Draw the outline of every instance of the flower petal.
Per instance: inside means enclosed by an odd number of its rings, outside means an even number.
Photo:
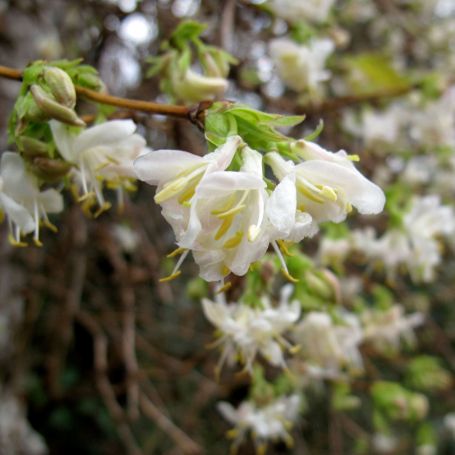
[[[118,143],[134,133],[136,129],[135,123],[131,120],[113,120],[92,127],[85,130],[76,138],[74,146],[76,154],[93,147],[100,146],[116,145]]]
[[[206,175],[202,180],[196,190],[196,196],[203,198],[223,197],[237,190],[253,190],[265,188],[265,182],[258,176],[245,172],[217,171]]]
[[[376,214],[383,210],[385,202],[385,197],[382,189],[367,179],[358,171],[354,168],[352,169],[327,161],[314,160],[301,163],[296,167],[296,171],[302,174],[312,182],[316,182],[331,187],[341,189],[345,194],[350,203],[357,208],[360,213],[365,214]]]
[[[69,132],[66,125],[55,120],[51,120],[49,123],[52,133],[54,141],[56,145],[57,149],[60,154],[66,161],[71,162],[75,162],[77,157],[74,148],[74,138]]]
[[[157,185],[161,182],[166,182],[172,179],[177,175],[192,166],[201,165],[203,162],[201,157],[184,151],[176,150],[157,150],[147,152],[139,156],[134,162],[134,166],[137,178],[151,185]]]

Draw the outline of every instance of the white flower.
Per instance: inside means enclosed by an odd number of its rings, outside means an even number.
[[[283,346],[291,347],[288,342],[283,338],[283,334],[297,321],[300,315],[300,303],[295,300],[289,303],[289,299],[292,292],[292,285],[285,285],[282,290],[279,305],[275,307],[271,306],[270,302],[266,297],[261,298],[260,307],[253,307],[240,303],[232,303],[227,305],[221,296],[216,303],[204,298],[202,303],[205,316],[220,331],[220,338],[217,343],[224,346],[219,364],[220,368],[226,359],[234,360],[238,356],[245,365],[246,369],[250,371],[257,354],[261,354],[271,365],[284,367]]]
[[[416,313],[409,315],[404,315],[402,306],[398,305],[394,305],[386,310],[366,310],[361,314],[361,318],[364,334],[364,340],[371,342],[380,349],[387,347],[397,350],[402,338],[408,343],[413,343],[415,340],[413,329],[424,322],[424,316],[420,313]]]
[[[440,99],[428,105],[423,109],[416,110],[413,115],[411,131],[411,135],[418,144],[427,146],[433,148],[438,145],[443,146],[455,146],[455,87],[451,87]]]
[[[334,51],[334,43],[329,39],[312,40],[308,45],[299,45],[289,39],[283,38],[271,40],[270,47],[270,52],[272,59],[277,67],[279,75],[285,84],[295,91],[300,92],[306,90],[312,93],[317,92],[321,82],[328,80],[330,77],[330,72],[324,68],[327,57]]]
[[[261,258],[267,250],[269,243],[265,214],[265,206],[267,197],[262,172],[262,154],[245,146],[241,153],[243,164],[239,172],[222,171],[214,172],[204,177],[196,189],[194,199],[191,204],[190,217],[187,231],[178,244],[182,247],[191,249],[195,260],[200,268],[200,276],[209,281],[221,280],[227,273],[232,272],[237,275],[244,275],[248,270],[251,263]]]
[[[49,222],[48,213],[57,213],[63,211],[63,198],[55,189],[48,189],[40,192],[36,178],[26,170],[24,161],[19,154],[11,152],[4,152],[1,157],[0,172],[0,210],[6,214],[10,230],[10,241],[15,245],[21,246],[26,245],[21,242],[21,236],[34,232],[34,241],[37,245],[41,245],[39,238],[40,222],[53,230],[57,229]]]
[[[273,12],[278,16],[293,23],[296,22],[308,20],[318,22],[322,22],[326,20],[335,1],[336,0],[271,0],[268,4]]]
[[[358,137],[361,137],[367,145],[381,144],[396,144],[403,128],[410,119],[412,114],[401,104],[395,103],[385,110],[382,111],[369,109],[362,112],[360,119],[357,120],[352,112],[348,112],[343,118],[343,124],[346,130]]]
[[[307,364],[310,376],[313,370],[319,376],[334,377],[338,376],[345,367],[360,369],[362,368],[362,362],[358,347],[362,340],[362,331],[358,319],[352,314],[348,314],[340,315],[342,322],[336,325],[328,314],[320,312],[310,312],[295,328],[293,335],[295,340],[301,349],[299,352],[304,360]]]
[[[322,265],[334,265],[341,264],[347,257],[351,250],[351,243],[350,239],[346,237],[336,239],[323,236],[319,243],[318,256],[319,260]]]
[[[243,401],[237,409],[227,402],[220,402],[217,407],[224,418],[234,425],[234,429],[230,432],[234,438],[234,447],[236,449],[249,431],[253,436],[255,444],[258,450],[264,449],[268,441],[276,441],[281,440],[285,442],[288,446],[292,446],[292,438],[288,432],[297,419],[299,412],[301,401],[299,395],[295,394],[288,396],[283,396],[278,398],[266,405],[259,407],[252,401]]]
[[[314,143],[301,140],[297,142],[295,148],[297,152],[305,161],[295,165],[292,161],[287,161],[275,152],[267,154],[267,160],[277,178],[281,181],[280,185],[286,185],[289,189],[289,199],[295,207],[296,219],[303,213],[309,213],[316,223],[326,221],[339,222],[343,221],[354,205],[361,214],[376,214],[382,210],[385,202],[385,196],[381,189],[363,176],[355,167],[344,150],[333,154]]]
[[[437,238],[441,236],[451,236],[455,231],[455,214],[452,207],[442,205],[439,196],[414,197],[410,210],[403,217],[403,224],[401,228],[394,228],[388,231],[379,239],[375,239],[372,229],[365,235],[358,231],[353,234],[353,244],[355,248],[364,251],[369,258],[379,260],[383,263],[388,278],[392,279],[400,267],[406,267],[414,281],[421,281],[428,282],[434,279],[435,268],[441,261],[440,247]]]
[[[443,422],[444,427],[449,434],[452,439],[455,440],[455,412],[451,412],[453,413],[446,414],[444,417]]]
[[[139,244],[139,237],[138,233],[134,231],[134,229],[126,225],[117,224],[112,227],[112,232],[115,238],[123,251],[127,253],[133,253],[137,248]]]
[[[81,200],[91,201],[96,199],[100,208],[99,213],[111,206],[105,201],[102,191],[102,182],[106,180],[108,187],[118,189],[120,199],[122,195],[122,188],[131,189],[131,182],[135,177],[133,166],[133,161],[145,147],[145,140],[139,135],[134,133],[136,129],[135,123],[130,120],[113,120],[89,128],[74,136],[65,125],[56,121],[50,121],[51,128],[56,145],[59,152],[65,160],[76,165],[71,174],[80,192],[81,189],[83,195]]]
[[[196,261],[200,265],[200,275],[208,281],[221,280],[230,270],[241,275],[246,273],[251,262],[264,254],[268,244],[260,233],[264,212],[265,184],[262,178],[262,167],[260,154],[247,148],[243,152],[244,164],[240,172],[225,171],[237,150],[243,143],[239,136],[232,136],[227,139],[226,143],[213,152],[201,157],[186,152],[174,150],[160,150],[147,153],[138,158],[134,164],[138,178],[152,185],[158,185],[155,202],[161,205],[163,215],[172,227],[179,247],[185,252],[181,259],[191,250]],[[180,262],[169,278],[176,276]]]

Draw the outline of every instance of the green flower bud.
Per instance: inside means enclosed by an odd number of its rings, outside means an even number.
[[[55,99],[38,85],[35,84],[31,86],[31,91],[33,98],[38,106],[48,117],[53,118],[67,124],[75,126],[85,126],[85,122],[77,116],[74,110],[62,105],[55,101]]]
[[[308,286],[309,290],[313,292],[319,296],[324,299],[330,299],[333,295],[333,289],[331,285],[314,271],[308,270],[304,274],[304,280],[306,285]]]
[[[74,85],[71,79],[67,73],[59,68],[55,67],[48,67],[43,71],[44,79],[50,89],[52,94],[59,103],[71,109],[74,109],[76,102],[76,93]]]
[[[25,157],[31,158],[42,157],[48,157],[48,147],[47,143],[41,141],[31,137],[27,136],[19,136],[16,141],[17,146],[21,153]]]
[[[33,172],[39,177],[45,180],[50,182],[61,179],[68,173],[71,168],[71,164],[62,160],[56,159],[51,159],[42,157],[38,157],[33,160],[32,165]]]

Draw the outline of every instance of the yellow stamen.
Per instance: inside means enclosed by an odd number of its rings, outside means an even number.
[[[360,158],[358,154],[348,154],[347,157],[350,161],[357,162],[361,161],[360,160]]]
[[[225,265],[223,265],[222,270],[222,275],[225,276],[229,274],[230,273],[230,269]]]
[[[295,283],[299,282],[299,280],[295,278],[291,275],[290,275],[289,271],[288,271],[283,268],[281,270],[283,274],[287,280],[293,283]]]
[[[39,239],[35,238],[33,240],[35,245],[38,247],[42,247],[43,245],[41,241]]]
[[[335,190],[327,186],[322,186],[321,190],[321,194],[324,196],[328,199],[335,202],[338,198],[337,194]]]
[[[241,231],[237,231],[236,233],[223,244],[223,248],[229,249],[237,247],[241,242],[243,237],[243,232]]]
[[[58,228],[54,225],[47,219],[45,219],[42,223],[44,226],[53,232],[56,233],[58,232]]]
[[[18,241],[12,236],[14,235],[10,234],[8,236],[8,240],[11,245],[17,247],[26,247],[29,245],[25,242]]]
[[[178,271],[166,277],[159,279],[159,282],[162,283],[171,281],[175,279],[179,276],[181,275],[181,271],[179,269]]]
[[[296,185],[297,190],[309,199],[317,203],[321,203],[324,202],[324,199],[315,194],[321,192],[315,187],[309,187],[298,179]]]
[[[110,209],[112,205],[111,203],[107,202],[106,202],[93,214],[94,218],[95,218],[99,217],[102,213]]]
[[[229,217],[224,219],[223,220],[218,230],[215,235],[215,240],[219,240],[229,229],[232,224],[233,220],[234,217],[232,216]]]
[[[224,205],[223,205],[218,209],[213,210],[212,209],[211,214],[216,216],[231,209],[235,201],[235,194],[230,195],[227,200]]]
[[[81,203],[86,201],[91,198],[95,197],[95,193],[93,192],[87,192],[86,194],[77,197],[77,202]]]
[[[184,253],[186,250],[185,248],[179,247],[178,247],[166,256],[167,258],[171,258],[175,257],[180,254]]]
[[[281,250],[285,256],[292,257],[295,255],[289,251],[288,248],[288,244],[283,240],[277,240],[277,242]]]
[[[194,186],[190,186],[189,188],[184,191],[183,192],[180,196],[178,200],[179,203],[182,204],[188,203],[195,193],[195,188]]]
[[[216,294],[224,293],[225,292],[229,290],[232,286],[232,282],[227,282],[227,283],[220,287],[216,292]]]

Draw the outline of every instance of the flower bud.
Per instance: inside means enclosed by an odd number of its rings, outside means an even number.
[[[223,95],[228,86],[228,83],[226,79],[218,77],[209,77],[203,76],[189,69],[183,75],[178,73],[172,73],[172,83],[176,98],[183,101],[192,102],[198,102]]]
[[[421,394],[413,394],[410,400],[409,406],[411,411],[417,419],[423,419],[427,415],[429,406],[427,397]]]
[[[67,174],[71,168],[71,164],[59,159],[51,159],[42,157],[38,157],[33,160],[32,166],[34,173],[39,177],[47,181],[52,181],[59,180]]]
[[[67,73],[59,68],[55,67],[49,67],[44,70],[44,79],[50,89],[52,94],[59,103],[74,110],[76,103],[76,93],[74,85],[71,79]]]
[[[328,299],[333,297],[333,289],[331,285],[315,272],[307,270],[304,275],[305,282],[310,290],[320,296],[321,298]]]
[[[47,93],[38,85],[35,84],[31,86],[31,91],[33,98],[38,106],[48,117],[53,118],[67,124],[75,126],[85,126],[85,122],[77,116],[74,110],[62,105],[55,101],[51,95]]]
[[[101,92],[105,91],[106,88],[104,83],[97,75],[88,73],[83,73],[78,75],[77,83],[85,87]]]
[[[48,145],[44,142],[28,136],[21,136],[17,138],[16,143],[22,155],[29,158],[44,157],[48,156]]]

